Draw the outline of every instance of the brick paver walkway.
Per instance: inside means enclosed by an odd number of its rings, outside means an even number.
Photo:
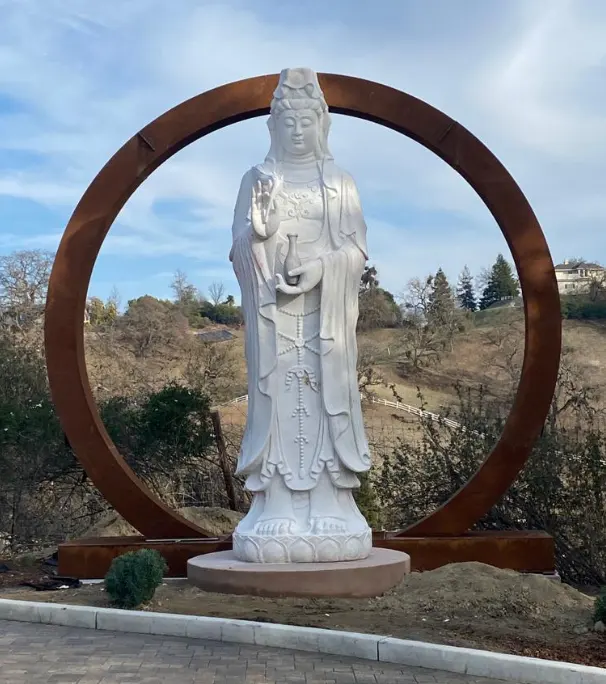
[[[271,683],[306,684],[325,682],[339,684],[498,684],[494,680],[326,655],[197,640],[107,632],[14,622],[0,621],[0,682],[7,684],[213,684]]]

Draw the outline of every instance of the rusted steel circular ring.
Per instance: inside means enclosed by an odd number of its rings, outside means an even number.
[[[110,504],[145,536],[155,538],[206,536],[204,532],[158,500],[124,463],[101,422],[89,384],[85,362],[83,326],[86,297],[93,267],[104,239],[118,213],[140,184],[160,165],[185,146],[222,127],[267,113],[278,76],[274,74],[228,84],[197,96],[164,113],[134,136],[113,156],[86,190],[65,230],[52,271],[47,302],[45,332],[47,365],[52,397],[66,435],[86,471]],[[524,465],[546,417],[557,379],[561,341],[559,298],[551,256],[539,223],[519,187],[495,156],[465,128],[435,108],[407,94],[381,84],[342,75],[322,74],[318,75],[331,111],[379,123],[411,138],[439,156],[467,180],[487,206],[500,227],[510,247],[520,279],[525,308],[526,340],[522,374],[515,401],[499,442],[467,484],[439,509],[400,534],[457,534],[465,532],[501,498]]]

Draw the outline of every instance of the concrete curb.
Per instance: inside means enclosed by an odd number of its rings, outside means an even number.
[[[372,635],[240,620],[135,611],[0,599],[0,620],[7,620],[82,628],[203,639],[322,653],[445,671],[479,677],[485,677],[529,684],[606,684],[606,669],[505,654]]]

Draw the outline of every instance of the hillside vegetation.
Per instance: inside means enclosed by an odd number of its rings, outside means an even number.
[[[489,311],[471,316],[465,329],[454,336],[452,348],[422,368],[412,370],[398,363],[396,356],[402,332],[396,328],[377,329],[358,333],[358,342],[363,362],[370,358],[372,367],[382,380],[372,387],[373,392],[386,399],[393,399],[392,384],[404,403],[419,407],[421,400],[429,411],[438,412],[456,399],[456,384],[469,387],[484,386],[490,395],[496,397],[509,396],[511,388],[518,380],[524,348],[524,318],[520,309]],[[87,369],[95,394],[100,398],[137,391],[140,387],[157,388],[174,379],[207,386],[214,404],[222,404],[247,392],[243,329],[231,329],[233,340],[214,343],[199,343],[192,332],[177,346],[160,345],[151,355],[138,358],[127,348],[117,343],[110,333],[87,332],[85,336]],[[598,397],[606,393],[606,322],[563,320],[563,362],[579,375],[590,379]]]
[[[442,272],[409,281],[406,292],[396,297],[379,286],[376,269],[367,267],[359,284],[358,381],[374,464],[355,497],[374,529],[402,529],[437,509],[467,482],[499,439],[518,384],[524,349],[524,325],[519,303],[519,288],[508,263],[500,256],[486,277],[478,309],[471,275],[465,269],[455,290]],[[160,497],[177,509],[227,508],[240,513],[246,511],[251,498],[234,472],[246,416],[246,405],[228,403],[247,392],[242,311],[220,285],[214,286],[207,301],[182,274],[173,283],[175,298],[164,301],[147,295],[130,301],[122,313],[116,299],[89,301],[85,331],[86,366],[103,423],[126,464]],[[42,314],[50,258],[38,253],[20,253],[0,261],[0,275],[14,284],[9,290],[0,277],[0,487],[0,545],[11,553],[80,535],[102,520],[109,508],[78,462],[53,409],[42,356]],[[606,583],[606,437],[603,428],[606,353],[604,347],[606,328],[599,318],[572,318],[571,312],[596,314],[580,300],[563,322],[564,348],[555,394],[544,426],[525,469],[500,502],[475,525],[482,529],[543,529],[554,536],[560,573],[572,582]],[[421,417],[370,401],[374,398],[396,400],[449,418],[445,422],[425,413]],[[211,336],[216,342],[197,334],[214,330],[231,334]],[[603,288],[597,288],[596,302],[605,296]]]

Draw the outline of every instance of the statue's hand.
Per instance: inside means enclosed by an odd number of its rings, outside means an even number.
[[[275,274],[276,286],[276,290],[291,295],[297,295],[302,293],[298,286],[291,286],[287,284],[281,274]]]
[[[321,259],[315,259],[294,269],[289,272],[289,276],[300,276],[297,286],[291,286],[287,284],[281,274],[276,274],[276,289],[287,294],[295,295],[305,293],[310,291],[319,284],[323,276],[323,263]]]
[[[258,236],[264,239],[272,236],[277,230],[279,226],[279,217],[276,209],[275,202],[272,198],[275,180],[271,178],[264,180],[258,179],[253,185],[252,189],[251,204],[251,221],[254,233]]]
[[[310,261],[300,266],[289,271],[289,276],[300,276],[297,286],[302,292],[307,292],[311,290],[319,284],[323,276],[323,264],[322,260],[318,258]]]

